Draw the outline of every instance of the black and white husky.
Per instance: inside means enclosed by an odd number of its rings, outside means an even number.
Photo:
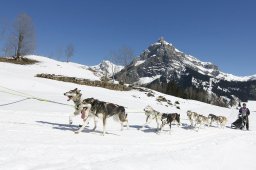
[[[153,120],[155,119],[157,124],[157,131],[159,130],[161,122],[162,114],[164,113],[161,113],[155,110],[150,106],[149,105],[145,107],[144,110],[146,117],[146,123],[139,129],[142,129]]]
[[[179,127],[180,125],[180,114],[176,113],[163,113],[161,119],[162,123],[160,128],[160,132],[161,132],[163,127],[167,124],[169,124],[170,130],[171,133],[171,126],[173,122],[179,123],[178,124]]]
[[[107,102],[97,100],[97,99],[92,98],[88,98],[83,100],[81,106],[78,106],[87,110],[89,105],[91,106],[90,110],[90,114],[89,116],[82,127],[79,129],[77,133],[81,132],[82,131],[84,127],[90,119],[91,117],[95,117],[102,120],[103,124],[103,135],[105,135],[105,130],[107,118],[112,117],[117,121],[121,123],[121,130],[123,130],[123,126],[125,122],[128,130],[129,126],[126,112],[124,107],[119,105]],[[95,121],[95,129],[97,126],[97,121]]]
[[[103,123],[103,135],[105,135],[105,127],[107,118],[114,116],[113,117],[113,118],[121,123],[121,131],[123,128],[123,123],[126,123],[128,129],[129,127],[127,118],[127,114],[125,112],[125,108],[116,104],[100,101],[96,99],[92,98],[88,98],[83,100],[81,97],[82,95],[78,89],[75,89],[70,91],[63,94],[68,97],[68,101],[72,99],[75,104],[75,113],[71,114],[69,119],[71,124],[72,122],[72,118],[80,113],[82,118],[84,122],[81,128],[77,131],[74,133],[78,133],[82,131],[90,120],[92,118],[94,118],[94,121],[95,125],[93,129],[94,131],[97,127],[97,118],[102,119]]]

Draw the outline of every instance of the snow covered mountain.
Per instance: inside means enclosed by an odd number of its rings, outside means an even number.
[[[111,62],[107,60],[103,60],[100,64],[93,66],[88,67],[99,77],[101,77],[105,76],[110,77],[114,75],[112,74],[115,74],[120,71],[124,68],[124,66],[116,65]]]
[[[168,93],[170,84],[174,84],[181,91],[185,91],[192,87],[192,88],[202,90],[208,92],[208,94],[214,94],[218,96],[223,96],[230,99],[237,97],[242,100],[256,99],[256,76],[240,77],[221,72],[216,65],[209,62],[203,62],[192,56],[182,52],[177,49],[170,43],[169,43],[162,38],[160,40],[152,44],[143,52],[133,62],[115,76],[119,80],[124,80],[128,83],[143,85],[163,92]],[[189,94],[179,94],[183,96]]]

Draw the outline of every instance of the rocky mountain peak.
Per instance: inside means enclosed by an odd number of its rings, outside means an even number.
[[[165,45],[166,45],[169,46],[167,45],[172,46],[172,44],[168,43],[170,42],[165,41],[164,37],[162,35],[157,42],[161,44],[160,45],[164,46]]]
[[[229,76],[220,71],[217,66],[209,62],[204,62],[175,48],[172,44],[168,42],[162,37],[159,40],[152,44],[145,50],[141,53],[139,57],[135,59],[132,63],[115,75],[116,79],[127,83],[143,85],[160,91],[168,93],[168,89],[169,85],[173,82],[182,89],[181,91],[187,90],[191,87],[198,89],[202,89],[210,93],[214,93],[223,96],[229,96],[228,98],[236,92],[236,96],[242,99],[246,99],[247,92],[243,91],[237,90],[237,84],[246,84],[243,86],[248,86],[248,89],[255,87],[251,85],[255,82],[245,82],[237,83],[238,79],[229,80]],[[253,92],[250,98],[256,97],[256,92]]]

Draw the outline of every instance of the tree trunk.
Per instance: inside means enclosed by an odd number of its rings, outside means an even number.
[[[17,51],[16,55],[15,60],[19,60],[18,61],[22,60],[22,55],[21,57],[22,53],[21,55],[21,49],[23,41],[24,38],[22,34],[21,33],[19,34],[18,43]]]

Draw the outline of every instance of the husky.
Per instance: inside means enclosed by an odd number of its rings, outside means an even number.
[[[69,115],[69,124],[72,124],[73,122],[73,117],[77,116],[81,114],[81,118],[84,120],[86,120],[87,119],[89,115],[89,111],[91,107],[91,105],[87,104],[89,105],[83,105],[83,107],[82,108],[81,104],[83,100],[82,97],[81,90],[79,90],[76,88],[74,89],[64,93],[64,95],[68,97],[68,98],[67,102],[68,101],[72,100],[73,101],[75,105],[74,104],[75,111]],[[83,109],[86,108],[88,109]],[[96,128],[95,126],[94,128]]]
[[[210,123],[209,123],[211,127],[212,125],[212,123],[215,122],[216,122],[216,123],[219,127],[224,128],[227,122],[227,118],[224,116],[217,116],[213,114],[209,114],[208,117]]]
[[[162,113],[159,112],[155,110],[150,106],[149,105],[145,107],[144,110],[146,117],[146,122],[140,129],[140,130],[142,129],[154,119],[155,119],[157,124],[157,128],[156,130],[158,131],[160,127],[161,117],[162,119]]]
[[[126,123],[127,129],[129,128],[128,119],[127,120],[127,115],[125,112],[125,108],[122,106],[116,104],[100,101],[96,99],[92,98],[87,98],[82,101],[81,105],[77,106],[80,108],[83,108],[86,112],[86,110],[90,109],[89,114],[89,115],[85,121],[84,122],[83,126],[77,131],[75,132],[77,133],[81,132],[83,130],[87,123],[91,118],[92,117],[94,117],[94,120],[101,119],[102,119],[103,123],[103,130],[102,134],[105,135],[106,130],[105,130],[107,118],[112,117],[115,119],[113,120],[119,121],[121,124],[121,130],[123,130],[123,124]],[[97,126],[97,121],[95,121],[95,126],[93,130],[95,130]],[[89,108],[88,107],[89,104]]]
[[[218,116],[219,118],[219,124],[221,128],[224,128],[226,126],[227,122],[227,118],[224,116]]]
[[[194,127],[196,122],[197,116],[198,118],[198,113],[190,111],[189,109],[187,112],[187,115],[192,127]]]
[[[213,114],[209,114],[208,117],[209,121],[209,125],[212,126],[212,123],[215,122],[218,124],[219,120],[219,117]]]
[[[176,113],[163,113],[161,119],[162,125],[161,123],[160,132],[161,132],[163,127],[167,124],[169,124],[170,130],[171,133],[171,125],[173,121],[174,123],[174,121],[178,123],[178,126],[180,126],[180,114]]]
[[[209,126],[209,121],[208,117],[204,116],[199,114],[196,119],[195,122],[195,128],[198,124],[199,126],[198,125],[197,129],[198,127],[197,132],[199,129],[202,125],[206,125]]]

